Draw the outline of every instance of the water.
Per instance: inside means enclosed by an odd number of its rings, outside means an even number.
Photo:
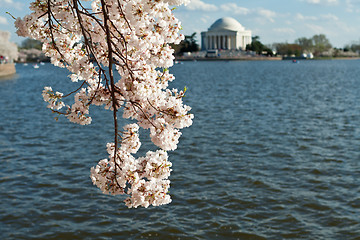
[[[105,144],[112,140],[112,124],[111,113],[93,107],[93,124],[86,126],[75,125],[62,118],[57,122],[42,100],[41,93],[44,86],[52,86],[56,89],[64,91],[77,88],[66,77],[68,73],[48,64],[37,69],[27,66],[17,65],[17,78],[0,81],[0,239],[360,239],[360,69],[358,60],[339,61],[303,61],[297,64],[285,61],[267,62],[188,62],[176,65],[171,69],[177,79],[173,86],[181,89],[186,85],[189,90],[185,99],[186,104],[191,105],[196,118],[192,127],[184,130],[178,149],[169,155],[173,165],[171,192],[173,202],[169,205],[153,208],[127,209],[122,202],[124,198],[104,195],[90,182],[89,169],[106,156]]]

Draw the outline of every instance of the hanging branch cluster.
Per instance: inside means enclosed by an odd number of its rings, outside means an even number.
[[[73,82],[79,82],[80,87],[68,94],[53,91],[51,87],[45,87],[43,97],[52,111],[65,116],[72,122],[84,125],[92,123],[89,114],[90,105],[102,105],[113,112],[114,126],[114,142],[107,144],[108,159],[100,160],[96,167],[91,168],[91,179],[105,194],[127,194],[126,205],[132,207],[167,204],[171,201],[168,191],[171,162],[166,151],[176,149],[181,133],[179,129],[192,125],[193,115],[189,113],[190,107],[183,104],[184,91],[172,90],[167,89],[169,82],[174,80],[174,76],[166,69],[173,65],[173,50],[169,47],[170,43],[179,43],[184,37],[179,33],[180,23],[174,16],[169,6],[186,4],[189,0],[55,0],[35,0],[30,7],[33,13],[15,21],[18,35],[43,41],[43,51],[55,66],[66,68],[72,73],[70,77]],[[160,148],[157,152],[148,151],[145,157],[134,158],[141,144],[138,133],[139,127],[150,130],[150,137],[153,143]],[[134,123],[124,126],[123,130],[119,130],[117,118],[120,109],[124,118],[132,119]],[[64,103],[64,98],[74,94],[74,102],[70,107]],[[118,80],[114,74],[116,70],[121,76]]]

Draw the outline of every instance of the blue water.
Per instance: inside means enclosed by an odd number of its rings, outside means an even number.
[[[173,163],[170,192],[173,200],[171,204],[155,208],[127,209],[123,202],[123,198],[104,195],[91,183],[89,169],[101,159],[107,157],[105,143],[112,141],[112,114],[98,107],[92,108],[93,123],[88,126],[75,125],[62,118],[57,122],[42,100],[41,91],[45,85],[64,92],[79,86],[70,82],[67,71],[47,64],[37,69],[17,64],[17,76],[0,81],[0,239],[360,239],[360,60],[331,60],[325,61],[301,61],[298,65],[285,61],[193,62],[175,65],[170,71],[177,77],[172,87],[182,88],[186,85],[188,89],[184,102],[192,107],[195,117],[193,127],[184,130],[177,150],[170,153],[170,159]],[[145,142],[142,154],[150,147],[146,134],[141,135]]]

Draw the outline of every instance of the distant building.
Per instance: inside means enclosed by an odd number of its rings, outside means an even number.
[[[10,32],[0,31],[0,78],[15,74],[16,72],[15,66],[13,62],[18,58],[18,52],[17,45],[9,41],[10,39]]]
[[[17,45],[14,43],[10,42],[10,32],[0,31],[0,59],[1,63],[11,63],[18,58],[18,52]]]
[[[207,31],[201,33],[201,42],[202,50],[225,49],[232,50],[236,50],[240,49],[245,50],[247,44],[251,44],[252,40],[251,30],[246,30],[238,21],[233,18],[229,17],[225,17],[219,19],[213,23]]]

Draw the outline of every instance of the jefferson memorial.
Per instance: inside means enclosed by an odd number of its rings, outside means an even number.
[[[236,50],[240,49],[245,50],[247,44],[251,44],[252,39],[250,30],[246,30],[238,21],[233,18],[229,17],[225,17],[219,19],[213,23],[207,31],[201,33],[201,45],[202,50],[221,49]]]

